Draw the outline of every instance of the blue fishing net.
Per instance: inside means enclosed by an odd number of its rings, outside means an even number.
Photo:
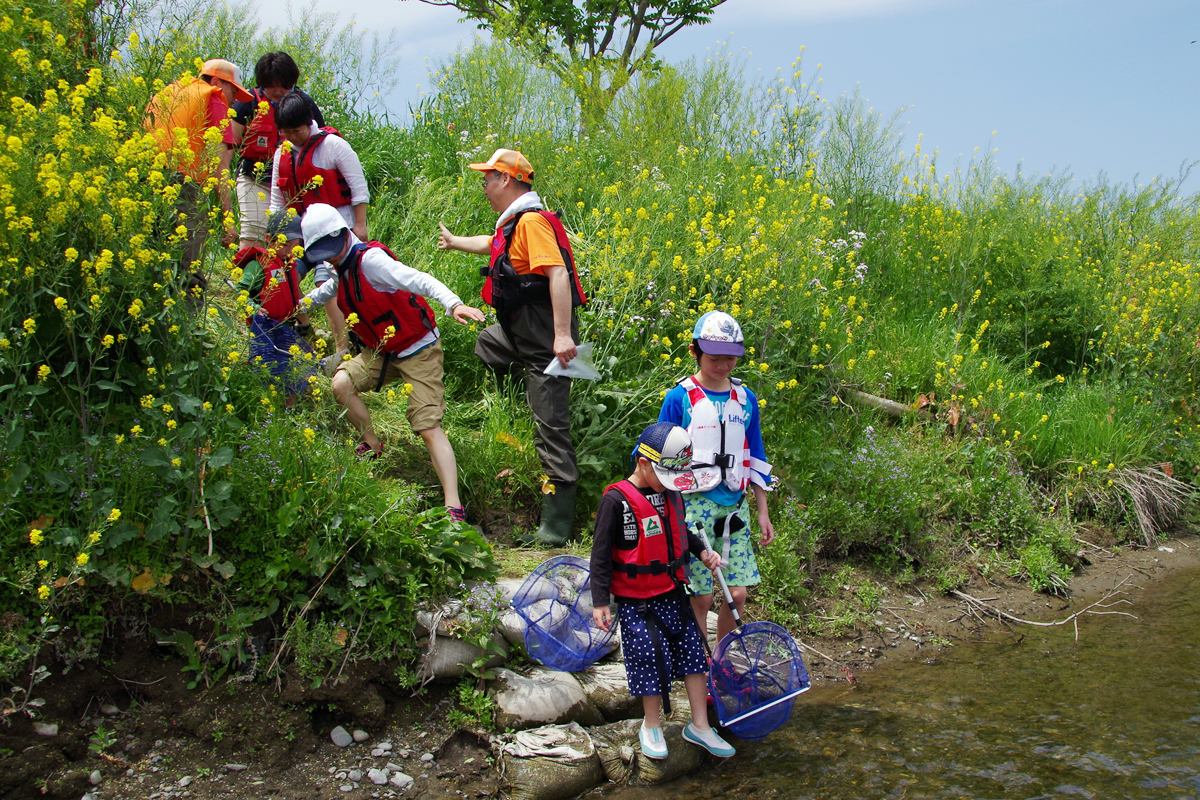
[[[574,672],[586,669],[613,650],[614,631],[605,632],[594,625],[592,614],[593,608],[590,590],[590,572],[587,562],[578,556],[560,555],[551,558],[542,564],[525,580],[512,601],[513,608],[527,623],[524,637],[525,647],[530,658],[552,669]]]
[[[720,642],[712,655],[709,678],[710,693],[721,725],[739,738],[752,741],[761,740],[788,720],[796,698],[811,686],[798,646],[785,629],[775,623],[759,621],[746,624],[740,630],[726,635]]]

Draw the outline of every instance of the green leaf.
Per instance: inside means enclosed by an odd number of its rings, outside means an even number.
[[[214,565],[213,569],[226,580],[228,580],[236,573],[236,568],[230,561],[226,561]]]
[[[152,445],[144,449],[140,455],[140,459],[143,464],[150,467],[167,467],[171,466],[171,457],[166,448],[160,445]]]
[[[60,376],[64,378],[68,376],[73,373],[78,363],[72,360],[67,366]]]
[[[29,475],[31,468],[28,463],[21,460],[12,470],[4,485],[5,495],[11,498],[16,495],[22,488],[25,478]]]
[[[234,455],[234,450],[230,447],[222,447],[208,457],[208,463],[210,468],[217,469],[225,466],[232,462]]]
[[[65,491],[70,489],[73,484],[69,477],[64,473],[53,470],[48,470],[43,475],[44,480],[56,491]]]
[[[180,410],[184,413],[193,416],[198,413],[202,406],[202,402],[199,398],[179,392],[175,394],[179,404]]]

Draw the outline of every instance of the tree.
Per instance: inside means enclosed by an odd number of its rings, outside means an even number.
[[[583,129],[590,130],[602,124],[617,93],[640,72],[652,72],[662,65],[655,55],[656,48],[686,26],[708,23],[715,8],[727,0],[419,0],[429,5],[454,7],[470,19],[532,54],[542,66],[554,73],[572,90],[579,102]]]

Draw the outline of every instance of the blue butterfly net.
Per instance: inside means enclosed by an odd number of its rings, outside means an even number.
[[[551,558],[539,566],[524,582],[514,597],[511,605],[527,624],[524,636],[525,648],[530,658],[552,669],[571,672],[583,670],[600,660],[613,649],[614,631],[606,632],[596,627],[592,616],[593,608],[590,590],[590,572],[587,562],[578,556],[560,555]]]
[[[752,741],[761,740],[788,720],[796,698],[810,688],[810,681],[797,644],[783,627],[770,622],[751,622],[724,637],[713,652],[709,678],[710,691],[721,725],[739,738]]]

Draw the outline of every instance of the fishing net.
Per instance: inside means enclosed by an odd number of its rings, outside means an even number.
[[[739,738],[752,741],[761,740],[789,719],[795,699],[810,688],[810,681],[798,647],[786,630],[777,624],[761,621],[749,623],[722,638],[712,656],[709,678],[710,691],[721,725]]]
[[[562,555],[551,558],[539,566],[524,582],[514,597],[511,605],[527,624],[524,636],[525,647],[530,658],[552,669],[573,672],[588,668],[612,650],[614,633],[601,630],[593,623],[589,565],[579,556]]]

